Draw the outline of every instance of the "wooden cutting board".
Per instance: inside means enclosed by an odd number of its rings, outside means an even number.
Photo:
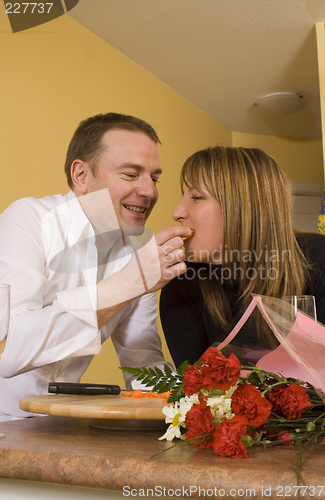
[[[107,395],[53,395],[26,397],[20,400],[20,408],[28,412],[50,415],[75,417],[97,419],[153,420],[165,420],[165,416],[162,412],[162,407],[167,405],[167,400],[159,398],[140,398],[126,397],[121,394],[117,396]]]

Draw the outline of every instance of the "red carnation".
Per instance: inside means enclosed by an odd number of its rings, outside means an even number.
[[[287,441],[288,439],[292,440],[292,436],[289,432],[279,431],[278,429],[274,428],[273,429],[269,429],[265,434],[265,438],[271,441],[280,441],[277,445],[292,445],[294,444],[294,440],[290,441]],[[285,442],[281,443],[281,441],[285,441]]]
[[[192,366],[188,366],[184,374],[183,387],[184,391],[186,395],[190,396],[199,391],[203,386],[203,377],[198,368],[196,364]]]
[[[187,430],[185,435],[187,440],[188,440],[211,433],[211,438],[207,436],[202,439],[208,439],[199,443],[199,441],[193,442],[194,446],[199,449],[204,449],[212,446],[212,434],[215,428],[215,424],[213,422],[213,416],[210,407],[206,406],[206,402],[203,398],[199,404],[193,404],[191,408],[187,413],[185,419],[185,426]]]
[[[286,441],[278,444],[289,445],[294,445],[294,441],[287,441],[287,440],[292,438],[291,434],[289,433],[283,433],[279,435],[278,435],[275,440],[278,441]]]
[[[245,444],[241,441],[246,432],[246,419],[241,416],[234,416],[229,422],[227,418],[223,418],[222,424],[217,424],[213,436],[212,446],[216,454],[220,456],[225,456],[235,458],[248,458],[251,456],[247,453]]]
[[[218,349],[213,348],[209,348],[205,354],[201,359],[202,363],[201,370],[203,377],[203,385],[208,389],[217,388],[225,391],[236,384],[236,382],[240,374],[241,364],[234,354],[230,354],[229,359],[226,359]],[[214,357],[211,349],[215,349],[216,352]]]
[[[281,385],[276,387],[269,392],[266,397],[272,403],[272,409],[276,414],[284,416],[287,420],[300,419],[303,410],[307,407],[312,406],[312,403],[308,401],[308,396],[304,388],[298,385],[294,381],[287,386]]]
[[[245,417],[248,425],[257,427],[264,424],[270,415],[272,407],[271,403],[264,398],[259,390],[254,386],[246,383],[239,386],[232,395],[232,402],[231,407],[233,412],[237,415],[241,415]]]
[[[215,347],[209,347],[201,357],[201,361],[202,365],[206,365],[211,367],[215,367],[217,368],[220,364],[223,365],[226,359],[224,355],[222,354],[220,350]]]

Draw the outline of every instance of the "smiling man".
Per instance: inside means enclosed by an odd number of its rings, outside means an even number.
[[[153,236],[142,246],[133,237],[142,232],[146,221],[158,199],[157,184],[161,171],[157,146],[159,140],[152,126],[137,118],[115,113],[94,116],[80,123],[69,145],[65,166],[66,175],[71,191],[66,195],[56,195],[41,199],[25,198],[14,203],[0,216],[0,233],[3,237],[0,252],[0,282],[11,285],[11,316],[9,332],[0,366],[0,409],[2,420],[31,415],[19,409],[18,403],[22,397],[47,393],[48,382],[61,381],[78,382],[95,354],[99,353],[103,342],[111,336],[121,365],[138,366],[158,366],[164,363],[159,337],[156,328],[156,292],[171,280],[185,271],[182,238],[190,236],[191,230],[185,227],[171,227]],[[131,387],[130,375],[125,375],[127,388]]]

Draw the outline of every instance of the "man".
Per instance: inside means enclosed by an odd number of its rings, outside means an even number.
[[[47,393],[48,381],[63,381],[78,382],[95,354],[100,352],[101,345],[110,335],[122,366],[156,366],[164,363],[156,327],[156,301],[154,293],[176,276],[185,271],[182,237],[189,237],[191,232],[189,228],[176,227],[165,229],[141,247],[134,241],[134,235],[140,233],[158,198],[157,183],[161,173],[157,144],[159,140],[151,126],[139,119],[115,113],[98,115],[81,122],[69,145],[65,167],[68,183],[72,190],[66,195],[51,196],[38,200],[27,198],[13,203],[0,217],[1,246],[0,251],[0,282],[11,285],[11,321],[6,345],[0,364],[0,410],[2,418],[30,416],[18,408],[21,397]],[[130,388],[131,379],[126,375],[126,385]]]

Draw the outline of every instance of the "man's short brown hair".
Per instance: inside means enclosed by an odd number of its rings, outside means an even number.
[[[101,143],[102,136],[109,130],[127,130],[137,132],[141,132],[145,134],[156,144],[160,142],[157,133],[148,123],[141,119],[129,115],[125,115],[117,113],[108,113],[106,114],[99,114],[84,120],[80,123],[73,136],[69,145],[66,157],[65,166],[65,172],[69,186],[73,189],[73,183],[71,177],[71,165],[75,159],[79,159],[86,162],[90,165],[93,175],[96,173],[96,159],[104,149]]]

